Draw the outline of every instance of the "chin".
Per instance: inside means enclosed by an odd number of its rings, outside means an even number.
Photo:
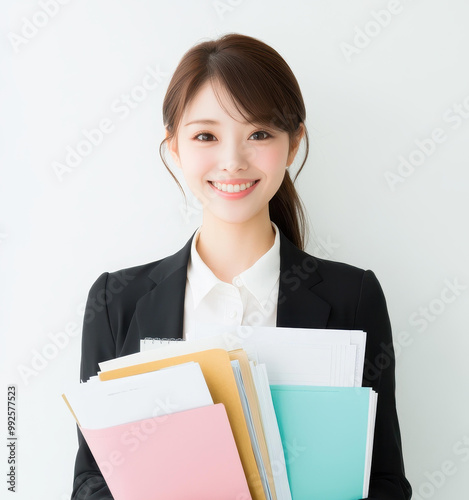
[[[244,224],[249,222],[256,218],[259,212],[249,212],[244,211],[243,213],[239,212],[240,213],[234,213],[237,211],[233,210],[229,212],[225,212],[219,211],[217,213],[211,212],[209,217],[214,220],[215,220],[229,224]]]

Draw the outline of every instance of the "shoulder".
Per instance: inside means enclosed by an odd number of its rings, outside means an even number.
[[[318,272],[325,279],[337,279],[343,282],[354,282],[361,281],[366,271],[365,269],[358,267],[353,264],[316,257],[311,255],[312,259],[316,262]]]
[[[360,289],[364,279],[371,275],[374,277],[373,271],[359,267],[350,263],[318,257],[302,250],[296,249],[295,261],[297,267],[291,267],[296,270],[298,274],[302,271],[311,275],[317,275],[313,283],[322,283],[322,286],[333,287]]]
[[[133,307],[141,297],[152,290],[155,286],[155,282],[151,278],[153,272],[164,262],[167,257],[158,260],[143,264],[111,271],[106,271],[101,274],[92,285],[89,294],[89,298],[93,297],[98,306],[105,305],[109,308]]]
[[[101,289],[101,294],[106,293],[106,305],[121,306],[132,306],[136,304],[140,298],[157,286],[157,283],[182,267],[187,266],[190,250],[190,246],[193,235],[182,248],[170,255],[151,262],[121,269],[115,271],[102,273],[95,282],[91,289],[90,294],[95,293]]]
[[[382,294],[381,286],[373,270],[361,268],[351,264],[343,262],[314,257],[317,264],[317,270],[323,280],[324,285],[335,289],[350,290],[359,299],[363,298],[364,294],[369,292]]]
[[[358,307],[365,293],[368,296],[381,291],[378,281],[373,271],[345,262],[318,257],[304,250],[300,249],[281,233],[281,244],[280,248],[281,260],[281,287],[286,293],[290,290],[294,291],[301,286],[307,288],[338,310],[347,309],[349,315]]]
[[[305,280],[304,285],[317,287],[320,283],[322,287],[348,287],[356,288],[360,286],[365,274],[369,272],[364,269],[348,263],[319,257],[300,249],[281,233],[281,264],[282,278],[288,278],[293,275]]]
[[[356,310],[365,304],[385,302],[383,291],[379,282],[374,272],[370,269],[365,269],[349,263],[317,257],[306,252],[300,252],[301,256],[300,263],[301,271],[310,276],[314,276],[311,282],[314,292],[321,297],[330,303],[341,307],[345,305]]]

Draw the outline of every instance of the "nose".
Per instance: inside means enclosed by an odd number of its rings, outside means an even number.
[[[245,171],[248,167],[250,154],[250,150],[249,146],[241,145],[235,141],[228,142],[223,149],[219,164],[220,169],[229,173],[234,173],[238,171]]]
[[[226,172],[229,173],[234,173],[238,171],[243,171],[247,169],[245,162],[240,161],[242,162],[232,160],[232,161],[225,162],[227,163],[221,165],[221,169]]]

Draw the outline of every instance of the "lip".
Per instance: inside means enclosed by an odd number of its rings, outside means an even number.
[[[230,179],[212,180],[208,182],[217,182],[223,184],[240,184],[259,181],[258,180],[260,179],[253,179],[242,178],[238,179]]]
[[[212,181],[215,182],[220,182],[224,184],[240,184],[248,182],[255,182],[251,187],[242,191],[230,193],[225,191],[221,191],[216,188],[210,181],[207,181],[212,190],[216,192],[220,196],[223,198],[233,200],[239,199],[244,197],[251,193],[256,187],[259,184],[260,180],[258,179],[251,180],[247,179],[237,179],[236,182],[233,180],[228,181],[224,180],[225,181]]]

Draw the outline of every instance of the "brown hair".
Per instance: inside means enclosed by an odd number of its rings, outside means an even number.
[[[177,179],[166,163],[162,153],[162,147],[165,142],[177,137],[177,130],[185,108],[205,82],[210,80],[216,93],[214,82],[218,82],[227,90],[239,112],[248,122],[267,125],[275,129],[288,132],[291,151],[298,143],[298,135],[303,124],[306,143],[305,157],[293,181],[287,169],[282,183],[277,192],[269,202],[269,217],[295,245],[304,251],[306,243],[305,238],[307,229],[306,212],[294,184],[307,159],[309,148],[308,133],[305,126],[306,110],[298,82],[287,63],[273,48],[256,38],[235,33],[228,33],[215,40],[205,41],[194,46],[183,55],[170,81],[163,103],[163,120],[168,135],[160,144],[159,151],[163,162],[185,196],[184,192]]]

